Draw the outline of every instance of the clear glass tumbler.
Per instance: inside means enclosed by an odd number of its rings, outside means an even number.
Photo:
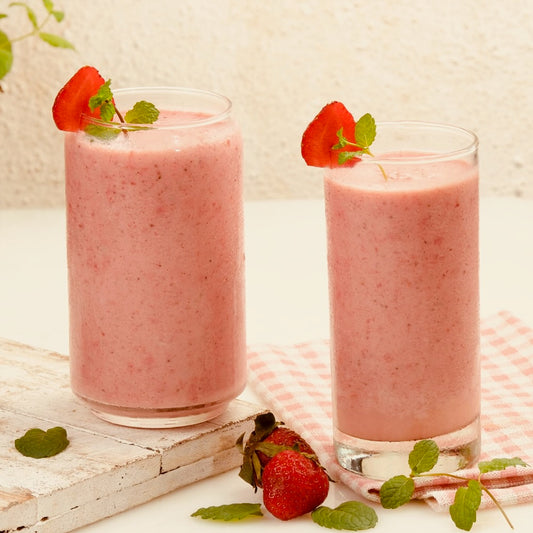
[[[464,129],[444,125],[412,122],[378,123],[376,140],[372,147],[375,157],[362,160],[350,168],[328,169],[324,178],[327,227],[335,447],[339,463],[347,469],[372,478],[384,479],[400,473],[409,473],[407,456],[416,441],[429,438],[436,441],[441,451],[438,470],[452,471],[472,464],[478,458],[480,443],[479,294],[478,187],[477,137]]]
[[[88,119],[90,128],[99,128],[99,137],[82,131],[65,135],[68,279],[69,285],[71,381],[73,392],[85,401],[97,416],[116,424],[147,428],[180,426],[198,423],[221,414],[245,386],[246,363],[245,340],[242,174],[242,144],[240,132],[231,115],[231,102],[223,96],[208,92],[181,88],[139,88],[114,91],[116,107],[123,112],[142,99],[154,103],[161,112],[156,124],[131,126],[128,132],[120,122],[112,125]]]

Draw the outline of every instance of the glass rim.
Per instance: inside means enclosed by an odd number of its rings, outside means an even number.
[[[105,121],[101,119],[87,115],[83,112],[82,120],[85,125],[89,124],[110,129],[131,130],[150,130],[154,129],[163,130],[183,129],[203,126],[215,123],[224,120],[230,116],[233,104],[229,98],[217,92],[208,90],[191,88],[182,86],[141,86],[137,87],[119,88],[112,91],[115,98],[125,95],[130,95],[139,94],[142,99],[142,94],[171,94],[190,95],[198,97],[208,98],[213,101],[217,100],[225,105],[222,110],[201,118],[192,119],[174,124],[147,124],[127,123],[114,120],[110,122]]]
[[[425,129],[449,133],[463,137],[465,141],[463,145],[454,149],[417,154],[405,153],[396,157],[392,156],[383,157],[383,153],[375,156],[363,156],[358,163],[389,164],[387,163],[401,164],[434,162],[458,158],[472,154],[478,150],[479,144],[479,137],[471,130],[450,124],[433,122],[410,120],[403,120],[399,121],[388,121],[376,122],[376,139],[379,139],[380,129],[393,127],[414,130],[415,128],[421,131]],[[371,145],[370,152],[373,151]]]

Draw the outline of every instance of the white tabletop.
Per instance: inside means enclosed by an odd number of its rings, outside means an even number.
[[[264,343],[284,344],[323,338],[329,336],[325,241],[325,225],[322,200],[258,201],[246,204],[247,334],[249,344]],[[64,209],[42,209],[38,210],[0,210],[0,336],[68,354],[68,327]],[[533,327],[533,250],[532,241],[533,219],[533,201],[515,198],[481,198],[481,312],[482,318],[505,308]],[[301,532],[315,526],[307,516],[282,524],[266,512],[263,519],[234,524],[218,524],[188,516],[199,507],[239,502],[261,502],[261,492],[255,493],[233,471],[192,484],[126,512],[80,529],[84,533],[128,533],[143,531],[163,533],[182,531],[217,531],[225,527],[244,527],[248,531],[279,530]],[[413,503],[393,511],[376,508],[380,522],[373,531],[390,533],[425,532],[440,533],[458,531],[446,513],[436,513],[426,505]],[[473,531],[500,533],[509,529],[497,511],[480,511]],[[533,504],[506,508],[517,532],[531,532]],[[325,504],[331,506],[356,497],[345,487],[335,483]],[[246,390],[241,397],[247,400],[260,402],[251,390]]]

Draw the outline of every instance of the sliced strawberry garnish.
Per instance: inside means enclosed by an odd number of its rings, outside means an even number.
[[[348,141],[355,143],[355,130],[356,122],[351,114],[342,103],[336,101],[326,105],[307,127],[302,137],[301,148],[301,153],[308,166],[325,167],[333,168],[341,166],[353,166],[360,158],[352,158],[341,165],[338,161],[338,156],[339,152],[346,151],[352,152],[358,150],[353,146],[347,146],[341,149],[331,150],[338,142],[337,132],[342,128],[344,136]]]
[[[88,104],[91,97],[95,95],[100,87],[105,81],[96,69],[90,66],[84,66],[71,78],[59,92],[54,102],[52,110],[53,118],[56,125],[61,131],[77,131],[82,129],[82,116],[87,115],[97,118],[101,117],[99,108],[91,111]]]

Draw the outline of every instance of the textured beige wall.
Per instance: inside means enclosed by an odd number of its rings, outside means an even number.
[[[533,151],[531,147],[533,6],[530,0],[447,0],[439,3],[426,0],[361,0],[338,2],[327,0],[111,0],[54,0],[67,14],[63,24],[49,27],[75,43],[77,52],[54,49],[36,40],[21,42],[15,48],[14,68],[4,81],[5,94],[0,94],[0,207],[63,204],[62,138],[51,120],[50,108],[57,90],[82,64],[93,64],[117,87],[139,85],[182,85],[214,90],[228,95],[234,102],[235,113],[243,128],[246,148],[246,195],[248,199],[317,196],[322,193],[321,170],[306,168],[299,154],[301,132],[323,104],[334,99],[343,101],[357,116],[370,111],[377,120],[413,119],[454,123],[475,130],[481,138],[482,193],[533,196]],[[0,28],[12,35],[16,17],[0,20]],[[0,12],[7,10],[8,1],[0,0]],[[41,0],[29,0],[38,10]]]

